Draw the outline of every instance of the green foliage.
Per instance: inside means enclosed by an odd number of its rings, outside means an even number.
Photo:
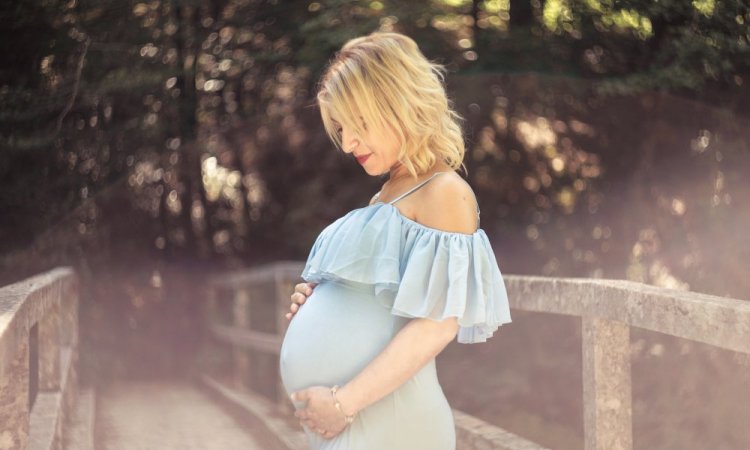
[[[162,238],[176,249],[199,239],[212,250],[216,232],[243,235],[228,252],[240,254],[255,225],[260,235],[291,206],[291,194],[284,192],[298,174],[277,165],[280,156],[274,146],[289,147],[289,117],[310,111],[303,133],[324,152],[327,148],[316,127],[312,96],[322,68],[346,40],[378,29],[403,31],[416,39],[427,56],[462,74],[537,72],[591,79],[598,95],[621,96],[661,89],[697,97],[720,91],[733,99],[730,107],[741,110],[748,100],[735,95],[747,81],[750,61],[747,26],[750,16],[747,1],[677,0],[616,2],[612,0],[549,0],[538,2],[519,0],[451,1],[418,0],[413,2],[353,0],[243,2],[239,1],[57,1],[6,2],[1,8],[4,65],[0,70],[0,177],[26,163],[66,178],[64,185],[75,186],[77,196],[49,191],[39,195],[53,203],[78,204],[113,180],[131,176],[140,161],[152,161],[157,174],[170,174],[169,182],[157,176],[132,204],[151,206],[142,212],[161,218],[161,229],[149,239]],[[255,206],[243,200],[241,221],[236,220],[237,199],[209,199],[203,187],[202,160],[214,155],[248,183],[262,169],[269,197]],[[18,231],[0,222],[0,232],[32,237],[55,219],[44,211],[28,218],[29,225]],[[200,236],[193,235],[189,208],[199,199],[208,215]],[[20,172],[6,191],[7,198],[23,197],[31,179]],[[178,193],[182,211],[165,215],[171,191]],[[270,215],[257,222],[248,218],[263,211]],[[247,197],[249,188],[243,184],[237,188]],[[238,149],[251,145],[255,153]],[[295,170],[305,172],[304,162]],[[322,185],[320,193],[333,187]]]
[[[579,74],[586,76],[594,76],[602,80],[601,92],[624,93],[657,88],[698,90],[708,84],[736,87],[736,77],[745,77],[750,71],[750,49],[746,23],[750,18],[748,3],[742,0],[719,2],[712,0],[697,0],[691,3],[679,0],[653,1],[632,1],[624,4],[606,0],[547,0],[541,12],[543,26],[553,36],[546,38],[552,40],[567,40],[569,47],[575,49],[573,55],[579,62]]]

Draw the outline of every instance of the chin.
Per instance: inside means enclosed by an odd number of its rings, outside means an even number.
[[[368,175],[373,176],[379,176],[383,174],[384,172],[375,169],[369,168],[363,166],[363,168]]]

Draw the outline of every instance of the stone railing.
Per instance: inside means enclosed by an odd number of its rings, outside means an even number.
[[[695,293],[666,289],[628,281],[589,279],[571,279],[523,276],[505,276],[511,307],[519,310],[576,316],[582,319],[583,400],[584,410],[584,440],[586,449],[609,450],[633,449],[630,338],[630,328],[635,327],[679,337],[750,355],[750,302]]]
[[[634,282],[596,279],[573,279],[510,275],[504,277],[512,309],[581,317],[582,329],[584,437],[586,450],[627,450],[633,448],[632,427],[632,400],[630,348],[630,328],[635,327],[708,344],[720,348],[750,354],[750,302],[695,293],[660,288]],[[287,323],[283,316],[288,310],[289,298],[304,266],[298,262],[280,262],[272,265],[232,273],[212,279],[209,305],[210,325],[213,336],[232,348],[231,371],[237,385],[253,387],[251,372],[255,360],[249,357],[247,349],[277,358]],[[459,449],[537,449],[542,447],[454,409]],[[283,411],[289,412],[292,407],[278,383],[272,396]],[[272,379],[279,381],[277,364],[265,362],[264,366]],[[255,322],[274,325],[261,331],[254,329]]]
[[[58,268],[31,278],[0,288],[0,449],[59,449],[63,447],[63,441],[77,395],[76,363],[78,355],[78,301],[79,291],[77,277],[71,268]]]
[[[268,443],[268,448],[301,450],[307,448],[300,428],[288,425],[293,407],[284,390],[278,371],[278,360],[282,341],[288,322],[284,316],[288,311],[294,285],[302,281],[299,276],[303,268],[302,263],[281,261],[270,265],[224,274],[210,280],[206,314],[208,318],[207,325],[212,340],[229,349],[229,366],[224,368],[224,384],[211,377],[204,377],[204,384],[215,394],[229,403],[233,410],[243,409],[270,433],[276,436],[276,442]],[[541,446],[458,410],[454,410],[458,450],[488,449],[509,450],[544,450]],[[274,415],[286,415],[287,421],[277,419]],[[262,380],[273,380],[274,385],[262,384]],[[257,391],[261,396],[251,394]]]

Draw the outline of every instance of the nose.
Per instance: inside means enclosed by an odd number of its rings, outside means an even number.
[[[358,147],[359,143],[357,136],[353,133],[349,132],[346,128],[342,128],[342,145],[344,152],[349,153],[353,151]]]

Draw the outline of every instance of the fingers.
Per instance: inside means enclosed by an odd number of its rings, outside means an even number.
[[[294,291],[302,294],[306,296],[309,296],[314,288],[319,283],[300,283],[296,285]]]
[[[341,432],[335,432],[331,430],[327,430],[319,426],[314,420],[310,419],[301,419],[300,424],[312,431],[318,434],[322,437],[326,439],[330,439],[334,437]]]
[[[296,293],[292,295],[292,302],[290,306],[290,312],[285,314],[285,318],[290,321],[293,316],[298,310],[300,306],[305,303],[306,297],[300,294]]]
[[[304,304],[307,299],[307,297],[303,294],[299,293],[295,293],[291,295],[292,305],[293,307],[296,303],[298,305]]]
[[[342,433],[343,432],[343,428],[342,430],[336,431],[328,431],[324,437],[327,439],[332,439],[336,437]]]
[[[312,294],[312,291],[315,286],[317,286],[317,283],[300,283],[294,286],[295,292],[290,296],[291,302],[290,308],[290,312],[285,314],[285,318],[290,321],[294,315],[298,311],[299,307],[305,303],[308,296]]]
[[[317,284],[315,283],[300,283],[296,285],[294,291],[305,295],[310,295],[311,291],[312,293],[312,288]]]
[[[286,313],[284,317],[288,320],[291,320],[298,310],[300,306],[306,303],[307,297],[311,295],[314,288],[319,283],[314,283],[299,283],[294,286],[294,292],[290,295],[291,303],[290,308],[290,312]]]
[[[325,439],[331,439],[339,434],[344,430],[335,431],[331,430],[327,430],[318,426],[318,425],[315,421],[308,419],[300,419],[300,424],[312,431],[318,434]]]
[[[315,414],[312,412],[305,409],[301,409],[294,412],[294,416],[298,418],[299,419],[301,423],[312,422],[313,422],[317,419]]]

